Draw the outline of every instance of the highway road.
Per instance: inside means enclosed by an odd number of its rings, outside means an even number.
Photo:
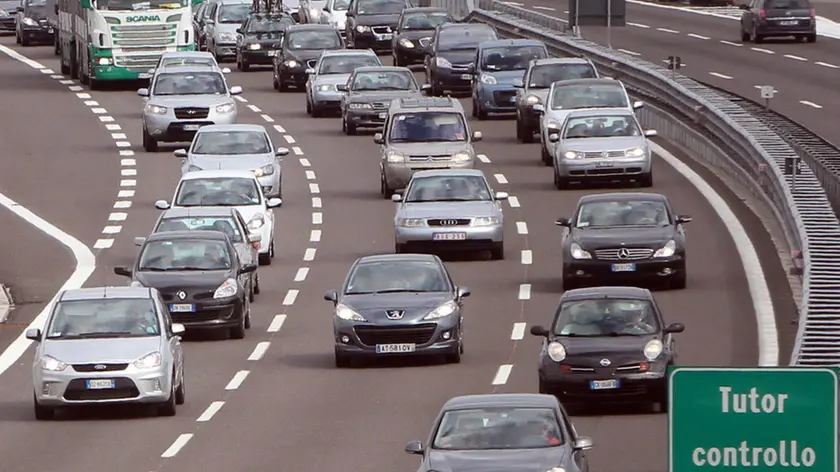
[[[36,422],[32,416],[29,354],[4,374],[0,386],[0,469],[4,472],[118,470],[126,471],[341,470],[348,468],[381,472],[415,468],[416,460],[402,452],[405,441],[425,438],[435,414],[447,398],[464,393],[536,392],[537,339],[520,336],[531,325],[548,323],[559,296],[560,233],[552,221],[570,214],[579,197],[600,189],[554,191],[550,171],[539,162],[539,144],[517,144],[511,120],[472,121],[472,129],[484,132],[481,166],[496,189],[513,195],[506,207],[506,260],[498,261],[476,259],[447,261],[455,282],[473,289],[466,303],[466,353],[460,365],[431,365],[414,362],[392,362],[368,368],[339,370],[333,367],[330,305],[322,299],[325,290],[339,287],[352,260],[364,254],[393,251],[393,203],[378,195],[377,148],[369,135],[344,137],[338,118],[307,118],[302,94],[273,92],[269,72],[232,73],[228,82],[245,87],[240,113],[241,122],[264,124],[294,152],[285,160],[284,206],[277,210],[277,258],[272,266],[260,268],[263,291],[253,309],[253,327],[244,341],[202,339],[186,342],[188,399],[175,418],[157,418],[126,409],[79,413],[57,422]],[[26,65],[0,54],[0,84],[9,73],[37,90],[20,87],[20,99],[32,105],[29,127],[71,131],[66,145],[52,140],[48,146],[79,162],[74,181],[48,187],[18,186],[15,197],[25,206],[50,196],[71,205],[53,218],[66,220],[86,243],[103,247],[91,285],[124,282],[107,275],[113,265],[130,263],[136,252],[131,237],[147,234],[158,212],[151,206],[155,199],[170,197],[178,177],[178,161],[170,152],[146,153],[140,149],[140,99],[130,91],[89,92],[39,69],[59,69],[50,48],[14,48],[38,63]],[[688,289],[655,294],[669,322],[684,322],[688,329],[678,337],[681,365],[755,365],[757,358],[756,324],[745,278],[734,244],[714,210],[682,175],[657,158],[655,191],[668,195],[679,214],[690,214]],[[590,457],[593,470],[652,472],[666,469],[666,416],[612,409],[574,418],[579,433],[592,436],[597,444]],[[792,313],[786,282],[764,229],[720,183],[710,180],[741,219],[762,260],[777,313]],[[101,193],[89,205],[73,204],[77,186]],[[40,166],[2,161],[0,175],[12,164],[24,175],[42,170]],[[22,153],[42,144],[13,139],[8,147]],[[17,271],[38,274],[48,269],[20,262]],[[2,246],[15,248],[21,243],[4,232]],[[787,314],[779,317],[780,328],[789,332]],[[791,347],[781,344],[783,362]]]

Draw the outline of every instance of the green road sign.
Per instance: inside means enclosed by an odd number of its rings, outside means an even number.
[[[807,469],[823,472],[838,472],[838,377],[834,370],[827,368],[705,368],[675,367],[669,371],[669,472],[689,472],[714,469],[768,471]]]

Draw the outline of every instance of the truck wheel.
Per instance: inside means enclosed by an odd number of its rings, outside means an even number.
[[[71,43],[69,50],[69,64],[68,66],[70,75],[72,79],[78,79],[79,77],[78,73],[79,69],[77,65],[77,62],[75,48]]]
[[[60,43],[59,36],[60,35],[56,34],[54,36],[54,55],[59,56],[61,53]]]

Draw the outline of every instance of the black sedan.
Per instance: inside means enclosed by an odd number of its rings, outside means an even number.
[[[250,326],[250,303],[248,299],[248,276],[257,269],[256,263],[240,265],[235,248],[225,233],[217,231],[174,231],[153,234],[145,240],[134,267],[115,267],[114,272],[118,275],[131,277],[133,281],[144,286],[158,289],[167,305],[173,322],[184,324],[187,329],[228,329],[232,338],[241,340]]]
[[[563,255],[563,286],[565,290],[602,281],[620,282],[635,281],[641,279],[663,281],[676,290],[685,288],[687,276],[686,267],[686,239],[684,225],[693,220],[687,215],[675,215],[667,198],[661,194],[643,193],[608,193],[585,196],[580,199],[572,219],[559,218],[555,224],[569,229],[565,235],[562,247]]]
[[[406,8],[411,7],[410,0],[351,0],[346,16],[345,35],[349,49],[385,49],[389,48],[400,14]]]
[[[255,13],[250,15],[242,27],[237,29],[236,63],[239,70],[248,71],[252,65],[271,65],[281,46],[281,42],[284,29],[288,26],[295,24],[295,20],[287,13],[281,13],[265,14]]]
[[[415,355],[443,355],[447,362],[459,363],[464,349],[462,339],[463,329],[462,300],[471,294],[466,287],[454,286],[444,265],[437,256],[414,254],[390,254],[368,256],[358,259],[351,268],[341,291],[328,291],[324,298],[334,304],[333,317],[336,367],[349,367],[356,356],[379,357]]]
[[[562,402],[601,400],[651,402],[665,411],[667,404],[667,368],[674,364],[676,355],[673,334],[684,332],[684,325],[677,323],[665,326],[660,310],[649,290],[632,287],[598,287],[566,291],[562,297],[550,328],[532,326],[530,334],[545,338],[542,345],[538,369],[540,393],[557,395]]]
[[[486,24],[470,23],[446,23],[437,27],[432,39],[432,46],[425,60],[426,81],[431,87],[432,94],[436,96],[442,95],[444,91],[461,92],[471,91],[475,68],[475,63],[478,44],[482,42],[499,39],[497,33],[493,27]]]
[[[404,449],[407,453],[423,456],[418,472],[451,471],[583,472],[589,472],[586,451],[592,448],[593,442],[590,438],[577,435],[570,418],[554,396],[537,394],[486,394],[455,397],[446,402],[436,420],[430,438],[430,444],[425,445],[420,441],[409,442]]]
[[[283,35],[279,52],[273,58],[273,85],[276,91],[285,92],[290,84],[302,90],[308,78],[306,70],[310,68],[314,68],[322,52],[326,50],[343,49],[343,41],[338,31],[330,25],[312,24],[298,24],[287,27]]]
[[[431,7],[414,7],[403,10],[396,28],[392,42],[392,55],[395,66],[405,66],[415,63],[423,63],[431,48],[431,41],[436,27],[444,23],[455,22],[446,9]]]

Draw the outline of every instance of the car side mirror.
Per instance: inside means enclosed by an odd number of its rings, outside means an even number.
[[[226,67],[224,68],[221,69],[221,70],[223,74],[229,74],[231,73],[231,69]]]
[[[424,449],[423,445],[421,441],[412,441],[407,443],[404,449],[406,453],[416,455],[424,455]]]
[[[513,84],[512,82],[513,87],[518,88],[524,88],[524,83],[522,79],[514,79]]]
[[[280,157],[281,157],[285,156],[289,154],[289,149],[284,147],[280,147],[275,150],[275,156]]]
[[[549,141],[553,143],[557,143],[560,139],[560,135],[557,133],[551,133],[549,136]]]
[[[330,301],[334,303],[338,303],[338,295],[336,291],[334,290],[330,290],[325,293],[324,298],[326,301]]]
[[[141,88],[136,91],[137,95],[143,97],[148,97],[149,95],[149,89],[147,88]]]
[[[456,288],[456,295],[457,299],[460,299],[468,297],[472,294],[469,288],[460,286]]]
[[[392,202],[397,203],[401,202],[402,200],[402,195],[394,193],[391,197]]]
[[[230,95],[238,95],[242,93],[243,91],[242,87],[240,86],[232,86],[229,91]]]
[[[178,149],[173,152],[173,153],[175,157],[182,158],[186,158],[187,156],[187,150],[185,149]]]
[[[692,221],[692,217],[691,217],[687,215],[678,215],[676,218],[676,223],[679,224],[683,224],[688,223]]]
[[[282,200],[279,198],[269,198],[266,203],[267,207],[272,208],[280,207],[282,204]]]
[[[242,28],[238,28],[237,27],[236,32],[240,34],[244,34],[244,32]]]
[[[421,87],[421,92],[428,95],[431,92],[432,88],[430,84],[423,84]]]
[[[592,439],[588,437],[581,436],[578,437],[573,446],[575,450],[585,451],[590,449],[595,445]]]
[[[306,74],[310,75],[314,75],[316,72],[314,68],[307,68],[305,71]]]
[[[170,205],[166,200],[159,200],[154,203],[155,207],[160,210],[164,210],[169,209]]]
[[[22,6],[18,6],[17,8],[16,6],[16,12],[20,13],[24,12],[24,8]]]
[[[477,142],[482,141],[483,137],[482,133],[479,131],[475,131],[474,133],[473,131],[472,140],[473,142]]]
[[[33,341],[38,342],[41,340],[41,330],[36,328],[31,328],[26,330],[25,335],[26,339]]]
[[[131,277],[132,275],[132,270],[127,267],[115,267],[113,270],[116,275]]]
[[[325,12],[330,12],[330,11],[329,7],[324,7],[323,10]]]
[[[506,200],[509,198],[509,194],[506,192],[496,192],[495,195],[495,200]]]
[[[555,224],[556,226],[569,227],[570,227],[570,220],[567,218],[563,217],[556,219]]]
[[[632,106],[635,111],[644,107],[644,102],[642,101],[635,101]]]
[[[184,325],[180,323],[173,323],[170,328],[173,335],[179,335],[183,334],[186,330]]]
[[[213,25],[215,22],[215,20],[211,18],[207,18],[206,20],[205,18],[205,24],[208,25]]]
[[[348,87],[347,84],[339,84],[336,86],[336,90],[340,92],[346,92],[348,91]]]
[[[349,17],[353,17],[356,15],[352,12],[348,11],[349,12],[346,12],[345,16],[349,18]]]
[[[663,329],[663,333],[680,333],[684,332],[685,328],[684,324],[678,323],[672,323]]]
[[[254,234],[249,234],[248,239],[249,243],[257,243],[261,242],[262,239],[261,235],[257,233],[252,233]]]
[[[249,264],[245,264],[240,268],[239,273],[242,274],[251,273],[256,271],[258,266],[256,265],[258,264],[251,263],[247,263]]]
[[[537,113],[541,114],[545,112],[545,109],[543,105],[539,104],[536,104],[532,106],[532,110]]]
[[[373,137],[373,141],[377,144],[384,144],[384,138],[382,133],[375,133]]]
[[[541,337],[546,337],[550,334],[549,333],[547,329],[541,326],[537,325],[530,327],[530,334],[534,336]]]
[[[644,136],[649,138],[652,137],[656,137],[658,134],[656,130],[645,130],[644,132]]]
[[[146,240],[146,238],[144,237],[135,237],[133,240],[134,245],[138,247],[142,247]]]
[[[156,68],[152,68],[148,70],[149,75],[150,74],[154,74],[156,70]]]

